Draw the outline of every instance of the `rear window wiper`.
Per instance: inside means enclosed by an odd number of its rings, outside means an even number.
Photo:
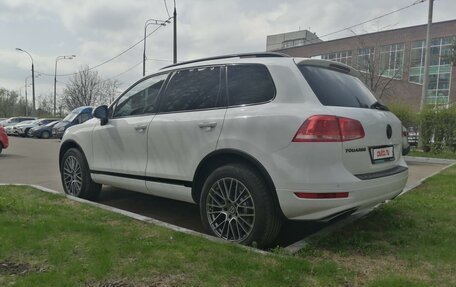
[[[370,107],[372,109],[376,109],[385,111],[389,111],[388,107],[384,105],[377,101],[378,102],[373,103]]]

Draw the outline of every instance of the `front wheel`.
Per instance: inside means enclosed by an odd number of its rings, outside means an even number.
[[[272,243],[276,238],[280,230],[281,224],[281,219],[277,205],[274,201],[270,190],[260,175],[254,169],[242,164],[230,164],[220,167],[213,171],[205,181],[201,195],[200,202],[200,213],[204,227],[212,234],[222,239],[247,245],[255,244],[259,247],[265,247]]]
[[[71,148],[66,151],[62,159],[61,165],[61,178],[65,193],[77,197],[92,200],[96,200],[100,194],[102,185],[94,182],[91,179],[87,162],[82,152],[75,148]]]

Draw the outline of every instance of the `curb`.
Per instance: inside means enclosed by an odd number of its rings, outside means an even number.
[[[182,227],[171,224],[152,218],[135,213],[127,211],[114,207],[71,196],[61,192],[37,185],[31,184],[0,183],[0,186],[23,186],[32,187],[41,191],[53,194],[62,196],[74,201],[81,203],[86,204],[108,211],[118,214],[143,222],[163,227],[174,231],[196,236],[201,237],[214,242],[218,242],[218,243],[235,245],[249,251],[265,255],[270,255],[270,252],[258,249],[248,246],[226,241],[222,239],[209,235],[195,231]]]
[[[433,158],[425,157],[406,156],[404,156],[405,161],[424,163],[439,164],[451,164],[456,162],[456,160],[448,159]]]

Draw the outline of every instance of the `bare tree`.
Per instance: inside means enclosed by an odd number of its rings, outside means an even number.
[[[10,117],[14,116],[23,115],[25,114],[25,103],[23,99],[19,97],[18,93],[16,91],[12,91],[2,88],[0,88],[0,117]]]
[[[381,99],[386,96],[390,95],[391,91],[391,82],[399,76],[403,72],[402,65],[399,69],[395,69],[392,75],[388,73],[389,69],[384,67],[381,62],[381,57],[380,53],[374,50],[374,47],[379,47],[378,43],[373,43],[367,44],[361,36],[352,31],[350,31],[354,34],[358,41],[358,49],[357,58],[352,60],[353,62],[353,66],[357,68],[360,72],[360,78],[380,100]],[[359,50],[365,49],[369,52],[359,61]]]
[[[37,112],[40,117],[52,115],[53,111],[53,96],[52,94],[48,94],[46,95],[42,95],[39,97],[38,104],[38,108]]]
[[[112,91],[116,91],[119,84],[117,81],[107,80],[103,81],[97,71],[90,70],[88,66],[86,66],[79,70],[80,71],[70,78],[68,83],[63,93],[63,106],[70,110],[82,106],[94,106],[109,103],[114,92]]]

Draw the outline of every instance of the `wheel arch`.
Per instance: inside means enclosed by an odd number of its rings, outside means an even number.
[[[196,170],[193,178],[192,193],[192,199],[199,205],[199,199],[204,182],[211,171],[225,164],[241,162],[255,169],[262,177],[265,181],[268,187],[274,201],[281,215],[284,216],[280,206],[276,191],[275,186],[271,177],[264,166],[254,157],[242,151],[234,149],[220,149],[222,150],[217,150],[207,155],[199,164]]]

